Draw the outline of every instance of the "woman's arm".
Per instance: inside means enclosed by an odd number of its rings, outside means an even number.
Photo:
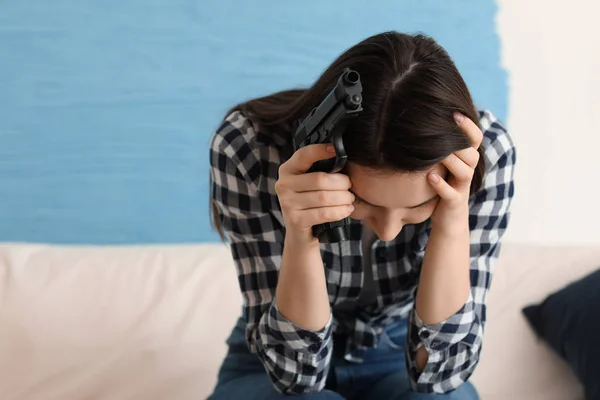
[[[281,208],[286,230],[283,256],[276,293],[276,303],[281,313],[296,324],[305,329],[316,331],[323,329],[331,319],[331,311],[324,270],[324,266],[321,256],[319,242],[313,233],[313,226],[342,219],[348,216],[353,208],[354,195],[348,191],[351,184],[347,175],[318,172],[314,173],[306,173],[315,162],[332,157],[335,151],[332,145],[316,144],[301,148],[279,167],[277,182],[275,188]]]
[[[282,260],[276,292],[276,301],[279,311],[291,321],[304,329],[314,331],[320,331],[327,325],[331,317],[331,312],[323,264],[318,242],[308,245],[295,241],[288,236],[285,241]]]
[[[426,248],[421,270],[418,290],[416,300],[416,312],[424,324],[434,325],[440,323],[454,315],[466,303],[469,296],[471,287],[470,280],[470,268],[469,243],[470,235],[468,221],[468,208],[467,206],[463,216],[457,219],[455,229],[449,232],[445,232],[433,225],[432,230]],[[427,362],[428,354],[425,347],[419,347],[416,358],[418,368],[422,371]]]
[[[416,312],[425,324],[437,324],[452,316],[465,304],[470,292],[469,269],[469,202],[471,182],[479,160],[478,149],[483,139],[483,134],[479,127],[472,121],[457,112],[455,118],[458,125],[470,139],[472,147],[453,153],[442,162],[449,172],[447,181],[433,172],[428,175],[429,181],[441,198],[432,216],[432,230],[425,251],[416,301]],[[420,349],[419,366],[424,368],[424,349]]]
[[[275,151],[269,148],[258,148],[256,144],[256,133],[249,120],[237,112],[228,116],[211,140],[210,159],[211,196],[219,212],[219,220],[227,238],[235,264],[243,300],[243,313],[246,324],[246,338],[249,349],[261,362],[274,386],[278,391],[288,394],[300,394],[321,390],[325,384],[332,347],[331,335],[332,319],[328,316],[329,308],[322,260],[316,249],[309,250],[285,239],[281,212],[274,206],[279,202],[273,189],[277,176],[277,169],[263,169],[261,159],[266,157],[273,163]],[[310,306],[319,309],[314,314],[289,306],[297,297],[302,301],[311,295],[315,295]],[[278,285],[280,268],[283,274]],[[276,289],[282,300],[276,299]],[[283,312],[279,310],[278,303],[282,306]],[[307,329],[301,325],[318,329]]]
[[[449,206],[453,201],[439,202],[432,218],[431,232],[422,256],[420,281],[417,290],[414,309],[410,317],[407,352],[409,371],[413,390],[420,392],[448,393],[470,378],[478,362],[486,319],[485,304],[495,263],[498,257],[503,235],[507,227],[514,190],[515,148],[510,136],[491,113],[486,112],[480,115],[480,123],[484,132],[483,142],[486,171],[481,188],[469,197],[467,205],[455,201],[455,207]],[[451,165],[461,159],[464,164],[475,166],[476,160],[463,152],[444,161],[453,176],[448,181],[440,180],[432,183],[442,199],[452,199],[457,187],[456,179],[463,180],[463,190],[466,190],[466,180],[460,170],[460,164]]]

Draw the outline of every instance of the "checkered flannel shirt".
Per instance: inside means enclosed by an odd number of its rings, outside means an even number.
[[[278,168],[291,154],[290,137],[274,131],[267,132],[236,111],[228,115],[210,141],[210,163],[211,194],[220,213],[220,222],[226,234],[236,266],[239,284],[243,298],[243,315],[247,323],[246,339],[249,349],[260,359],[276,389],[282,393],[298,394],[322,390],[325,385],[332,353],[333,331],[346,338],[345,360],[361,362],[364,349],[376,346],[385,326],[402,319],[408,319],[408,337],[406,351],[406,362],[413,391],[445,393],[456,388],[469,378],[478,362],[486,316],[486,299],[503,234],[506,230],[514,190],[513,175],[516,154],[512,139],[494,115],[488,111],[479,111],[480,123],[484,136],[486,174],[482,186],[470,199],[470,269],[471,291],[467,301],[457,313],[441,323],[429,325],[420,320],[414,309],[414,300],[426,244],[431,230],[430,220],[417,225],[406,225],[394,240],[387,242],[376,240],[371,249],[373,276],[377,292],[376,303],[353,312],[335,310],[338,304],[356,302],[362,287],[362,222],[351,219],[350,240],[333,244],[320,244],[332,313],[325,327],[319,331],[305,330],[287,319],[277,308],[275,294],[285,235],[284,221],[274,186],[278,176]],[[429,353],[428,361],[422,372],[416,367],[415,353],[422,344]]]

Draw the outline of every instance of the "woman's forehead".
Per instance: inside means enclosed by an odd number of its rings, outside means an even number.
[[[357,196],[371,204],[387,208],[395,208],[410,207],[423,202],[435,195],[435,191],[427,181],[427,171],[414,173],[394,173],[387,171],[378,171],[359,166],[352,163],[348,163],[347,170],[348,175],[352,183],[352,190]],[[444,168],[440,166],[437,166],[432,169],[437,171]]]

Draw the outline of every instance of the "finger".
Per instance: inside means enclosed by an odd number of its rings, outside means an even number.
[[[302,210],[325,207],[352,205],[355,200],[355,196],[347,190],[337,191],[317,191],[297,193],[287,201],[288,206],[295,209]]]
[[[452,153],[442,161],[442,163],[459,183],[468,183],[471,181],[473,174],[473,168],[468,165],[456,155],[457,154]]]
[[[480,145],[483,139],[483,134],[481,130],[473,121],[462,114],[457,112],[458,113],[454,113],[454,118],[456,122],[463,132],[470,138],[472,145],[476,150]]]
[[[351,214],[354,209],[353,205],[347,205],[343,206],[339,206],[327,207],[315,208],[301,211],[306,222],[311,226],[328,222],[332,222],[341,220],[347,217]]]
[[[458,196],[458,192],[453,188],[443,179],[437,174],[433,172],[428,174],[428,180],[438,195],[443,199],[448,201],[452,201]]]
[[[475,168],[479,162],[480,154],[475,148],[472,147],[455,152],[454,154],[470,167]]]
[[[320,190],[348,190],[351,186],[351,182],[348,176],[344,174],[338,173],[315,172],[313,173],[303,174],[290,177],[290,185],[295,192],[306,192]]]
[[[281,165],[280,169],[280,173],[297,174],[305,173],[315,162],[331,158],[335,156],[335,151],[332,145],[328,144],[313,144],[301,148],[294,152],[291,158]]]

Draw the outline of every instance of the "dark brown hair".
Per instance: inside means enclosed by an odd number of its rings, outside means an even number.
[[[471,146],[469,138],[459,129],[453,118],[453,112],[460,112],[479,125],[478,115],[466,84],[448,53],[431,38],[421,34],[409,35],[393,31],[379,34],[367,38],[345,51],[328,67],[310,88],[287,90],[241,103],[232,108],[229,112],[238,111],[262,127],[276,127],[289,133],[291,143],[295,123],[317,106],[335,85],[344,68],[350,68],[359,72],[363,88],[363,110],[349,125],[343,139],[349,161],[375,170],[409,172],[423,171],[440,162],[451,153]],[[471,194],[480,187],[485,170],[483,150],[480,146],[480,159],[471,184]],[[212,204],[213,225],[223,237],[218,219],[218,209]]]

